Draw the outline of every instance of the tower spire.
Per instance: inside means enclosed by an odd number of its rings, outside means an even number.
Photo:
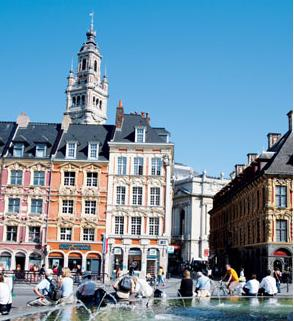
[[[94,12],[92,11],[89,15],[91,20],[90,21],[90,30],[89,30],[92,34],[94,31]]]

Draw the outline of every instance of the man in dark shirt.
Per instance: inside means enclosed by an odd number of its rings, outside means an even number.
[[[192,297],[193,295],[193,282],[190,276],[190,272],[187,270],[185,270],[183,274],[183,279],[182,279],[180,288],[178,291],[180,295],[180,296],[185,297]]]

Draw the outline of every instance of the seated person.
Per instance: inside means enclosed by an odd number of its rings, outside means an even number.
[[[66,267],[62,269],[62,276],[60,280],[60,284],[62,299],[60,300],[64,303],[73,303],[74,298],[73,297],[73,280],[71,276],[71,272],[69,268]]]
[[[185,270],[183,274],[183,278],[181,281],[180,289],[178,291],[180,295],[180,296],[185,297],[192,297],[193,295],[193,282],[190,276],[190,272],[187,270]]]
[[[210,295],[210,279],[201,272],[197,272],[196,277],[197,275],[197,279],[195,287],[196,289],[195,291],[198,297],[209,297]]]
[[[134,293],[138,296],[145,297],[143,298],[151,297],[153,293],[153,289],[152,288],[148,283],[147,281],[143,279],[139,279],[138,277],[133,277],[133,280],[135,284],[135,288]]]
[[[256,296],[258,294],[259,288],[259,282],[256,278],[256,274],[253,274],[250,280],[248,281],[247,282],[243,288],[245,295],[250,296]]]
[[[135,292],[135,284],[131,277],[129,276],[125,276],[115,281],[114,285],[113,283],[113,288],[116,290],[115,295],[118,300],[128,300],[131,294]]]
[[[276,295],[278,291],[275,278],[271,276],[271,270],[268,270],[267,272],[267,276],[263,278],[260,284],[260,287],[259,292],[261,295],[268,296],[272,296]]]
[[[12,301],[11,291],[7,283],[5,282],[3,274],[0,274],[0,315],[8,315],[11,309]]]
[[[228,263],[226,266],[226,273],[225,278],[227,278],[227,284],[229,291],[230,295],[232,295],[234,290],[239,286],[239,278],[237,273]]]
[[[78,287],[76,295],[78,299],[85,303],[89,303],[94,301],[95,297],[96,284],[95,282],[91,280],[91,273],[89,272],[85,272],[82,277],[84,279],[83,280],[80,286]]]
[[[37,299],[31,301],[26,305],[33,306],[44,306],[57,304],[57,301],[61,298],[56,295],[58,287],[56,282],[53,278],[53,273],[52,269],[46,269],[45,272],[45,278],[40,282],[37,285],[33,290],[33,292],[37,295]]]

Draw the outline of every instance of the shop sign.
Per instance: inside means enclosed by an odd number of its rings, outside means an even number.
[[[120,248],[114,248],[113,250],[113,254],[116,255],[121,255],[122,253],[122,249]]]
[[[168,246],[167,249],[167,253],[170,254],[174,254],[174,248],[175,250],[174,246]]]
[[[91,246],[86,244],[74,244],[64,243],[59,245],[59,249],[66,250],[83,250],[87,251],[91,250]]]
[[[157,249],[149,249],[148,252],[148,256],[152,256],[157,257]]]

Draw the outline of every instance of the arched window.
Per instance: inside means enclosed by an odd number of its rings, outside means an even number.
[[[185,210],[181,210],[180,215],[180,235],[184,235],[185,231]]]
[[[100,100],[99,104],[99,108],[102,109],[102,100]]]
[[[77,104],[79,107],[80,103],[80,96],[77,96]]]
[[[99,103],[99,99],[96,99],[96,105],[97,107]]]
[[[95,59],[94,64],[94,70],[96,73],[97,69],[97,61]]]
[[[82,105],[85,105],[85,95],[82,95]]]
[[[96,101],[95,97],[93,97],[93,105],[95,105],[95,101]]]
[[[73,97],[72,100],[73,107],[74,106],[76,105],[76,97]]]
[[[82,62],[82,70],[85,70],[86,68],[86,59],[83,59]]]

